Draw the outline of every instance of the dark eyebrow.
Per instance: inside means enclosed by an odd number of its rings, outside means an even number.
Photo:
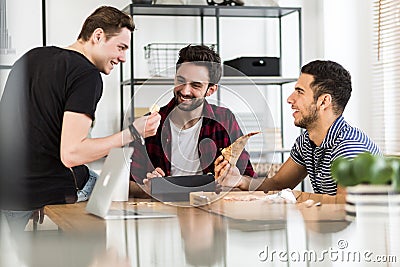
[[[187,82],[186,78],[180,75],[176,75],[176,79],[180,79],[185,81],[186,82]],[[190,83],[195,84],[201,84],[204,82],[200,81],[190,81]]]
[[[304,89],[299,87],[295,87],[295,90],[298,90],[304,92]]]
[[[203,82],[195,81],[190,82],[193,84],[197,84],[201,85],[202,83]]]

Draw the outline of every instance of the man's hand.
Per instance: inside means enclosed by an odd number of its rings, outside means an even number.
[[[144,138],[155,135],[160,124],[161,116],[158,112],[153,112],[148,116],[143,116],[137,119],[133,122],[133,125],[142,137]]]
[[[144,189],[148,192],[146,193],[150,193],[151,185],[151,179],[155,178],[156,177],[164,177],[165,175],[165,173],[161,168],[157,167],[156,169],[151,172],[147,173],[146,175],[146,179],[143,180],[143,182],[145,186],[145,188]]]
[[[220,156],[215,160],[214,165],[215,165],[214,170],[215,174],[215,178],[217,181],[221,186],[230,187],[237,187],[241,189],[242,190],[247,190],[245,183],[245,177],[244,177],[240,174],[239,169],[235,166],[231,166],[227,160],[224,160],[223,156]]]

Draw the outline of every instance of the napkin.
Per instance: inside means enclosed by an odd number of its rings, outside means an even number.
[[[279,202],[284,201],[287,203],[296,203],[296,199],[291,189],[287,188],[286,188],[275,194],[268,195],[267,194],[266,199],[271,200],[275,202]]]

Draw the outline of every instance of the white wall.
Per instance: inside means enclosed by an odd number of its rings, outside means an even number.
[[[77,0],[59,0],[57,1],[47,1],[47,45],[54,45],[64,47],[69,45],[75,41],[80,31],[82,25],[86,17],[90,15],[97,7],[104,5],[111,5],[117,8],[122,9],[131,2],[128,0],[87,0],[83,1]],[[92,136],[99,137],[111,134],[115,132],[119,129],[119,69],[117,66],[109,76],[103,75],[104,87],[103,95],[98,105],[96,116],[95,126],[92,132]]]
[[[13,64],[16,59],[32,47],[41,46],[42,42],[41,27],[41,0],[33,0],[29,1],[25,0],[7,0],[6,4],[7,10],[7,28],[11,37],[12,46],[15,50],[15,54],[4,55],[0,55],[0,64],[9,66]],[[9,72],[9,70],[0,70],[0,96],[1,96],[4,88],[5,82]]]
[[[47,37],[47,45],[53,45],[63,47],[70,45],[75,41],[80,31],[82,25],[86,17],[90,15],[97,7],[104,5],[111,5],[121,9],[128,5],[132,1],[126,0],[58,0],[56,1],[46,1]],[[25,52],[34,47],[42,45],[41,6],[41,0],[7,0],[7,13],[8,27],[13,39],[16,50],[16,55],[1,58],[2,64],[11,64]],[[102,136],[114,133],[119,129],[119,69],[118,67],[108,76],[103,75],[104,87],[103,96],[99,103],[96,113],[96,118],[95,126],[92,132],[92,136]],[[0,95],[3,90],[8,71],[0,71]]]
[[[354,0],[350,1],[342,0],[324,0],[324,30],[325,34],[324,43],[324,54],[325,58],[336,61],[343,65],[351,73],[352,77],[353,93],[344,113],[345,118],[352,124],[364,130],[368,133],[373,125],[369,124],[370,105],[371,101],[372,81],[372,7],[371,0]]]

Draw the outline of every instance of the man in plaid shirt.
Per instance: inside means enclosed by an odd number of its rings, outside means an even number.
[[[161,122],[156,135],[145,139],[145,146],[135,143],[135,149],[132,156],[130,194],[136,196],[143,196],[143,192],[138,184],[148,185],[149,179],[156,177],[169,176],[192,175],[214,173],[214,161],[220,154],[220,150],[228,146],[243,134],[233,114],[229,109],[210,104],[204,99],[217,91],[219,81],[221,77],[221,60],[218,54],[208,47],[202,45],[194,46],[190,45],[180,50],[176,68],[176,73],[174,83],[174,97],[168,104],[160,109]],[[243,151],[236,165],[241,173],[252,177],[256,176],[249,159],[248,151]]]

